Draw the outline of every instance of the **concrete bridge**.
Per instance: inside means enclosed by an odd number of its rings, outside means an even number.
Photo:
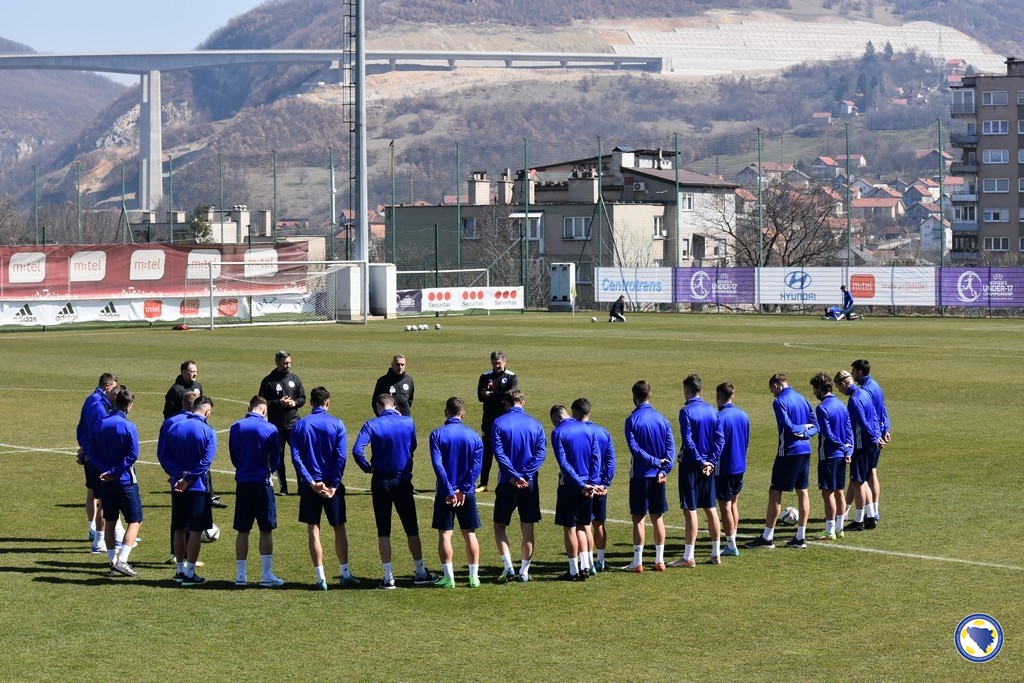
[[[0,69],[30,69],[88,71],[140,75],[141,101],[139,124],[140,142],[138,203],[140,209],[156,210],[162,202],[162,136],[160,76],[162,72],[253,65],[319,64],[339,67],[344,80],[351,72],[351,53],[341,50],[213,50],[124,54],[30,54],[0,55]],[[544,69],[553,68],[584,68],[662,71],[663,57],[611,54],[572,54],[568,53],[412,51],[366,51],[366,63],[396,69],[400,66],[441,69],[453,69],[459,66]]]

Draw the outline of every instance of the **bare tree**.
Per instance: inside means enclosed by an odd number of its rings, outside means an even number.
[[[31,241],[30,233],[31,227],[29,223],[18,209],[16,200],[10,196],[2,196],[0,200],[0,244],[13,245],[27,243]]]
[[[475,235],[463,233],[463,267],[488,268],[491,286],[525,286],[528,308],[546,308],[550,286],[550,259],[539,252],[538,241],[529,239],[526,219],[510,217],[517,207],[509,205],[492,204],[477,215],[475,221]],[[524,239],[527,246],[526,259],[523,252]]]

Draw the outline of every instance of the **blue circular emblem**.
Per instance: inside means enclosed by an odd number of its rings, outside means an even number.
[[[991,660],[1000,652],[1003,644],[1003,632],[999,623],[991,616],[979,612],[966,617],[959,623],[954,634],[954,642],[959,654],[969,661],[979,663]]]

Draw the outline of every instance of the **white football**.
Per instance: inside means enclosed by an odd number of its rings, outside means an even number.
[[[441,328],[441,324],[439,323],[435,323],[434,328],[436,330],[440,330]]]
[[[592,317],[591,320],[592,323],[596,323],[597,322],[597,318],[596,317]]]
[[[201,540],[205,543],[211,543],[217,541],[220,537],[220,529],[215,523],[211,528],[202,532]]]
[[[409,325],[405,325],[404,327],[404,331],[409,332],[407,331],[411,331],[411,326]]]
[[[789,506],[784,509],[781,514],[779,520],[782,525],[792,526],[797,524],[799,520],[799,512],[795,507]]]

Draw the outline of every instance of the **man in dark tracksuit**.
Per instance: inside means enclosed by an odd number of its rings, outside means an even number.
[[[288,495],[288,488],[284,452],[284,444],[291,444],[291,429],[299,419],[299,409],[306,404],[306,394],[299,377],[290,371],[292,361],[289,352],[281,350],[275,354],[276,368],[262,380],[258,394],[266,399],[268,410],[268,419],[278,430],[282,456],[278,470],[279,495]]]
[[[482,437],[484,444],[484,453],[479,485],[475,491],[483,492],[488,490],[488,480],[493,458],[493,448],[491,434],[495,419],[506,412],[506,406],[503,399],[506,392],[518,388],[518,379],[515,373],[506,369],[506,360],[502,351],[494,351],[491,355],[492,372],[482,373],[478,381],[478,399],[483,405],[483,413],[481,425]]]

